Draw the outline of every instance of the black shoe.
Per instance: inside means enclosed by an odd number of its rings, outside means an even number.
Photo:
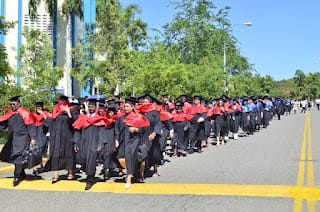
[[[24,179],[20,178],[14,178],[13,183],[13,185],[14,187],[20,184],[20,182]]]
[[[91,189],[94,183],[90,181],[86,183],[85,190],[87,190]]]
[[[106,169],[103,171],[103,176],[105,181],[106,180],[110,179],[110,173],[108,169]]]
[[[54,184],[58,182],[59,181],[59,177],[57,178],[53,177],[55,178],[52,178],[52,184]]]
[[[186,152],[189,154],[193,154],[195,152],[193,151],[195,150],[191,149]]]

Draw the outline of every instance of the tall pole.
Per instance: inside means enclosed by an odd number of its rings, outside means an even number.
[[[223,92],[226,96],[228,91],[227,84],[227,77],[226,64],[227,60],[226,55],[226,40],[225,35],[224,31],[225,33],[225,28],[224,24],[222,25],[223,31],[223,69],[224,73],[223,88]]]
[[[228,94],[227,77],[227,62],[226,49],[226,45],[225,30],[225,26],[223,23],[222,27],[223,31],[223,69],[224,73],[223,88],[223,92],[226,96]],[[241,24],[247,26],[249,27],[252,26],[252,23],[250,22],[245,22]]]
[[[227,80],[226,65],[226,47],[225,38],[223,41],[223,65],[224,75],[223,88],[223,92],[226,96],[228,91],[227,84]]]

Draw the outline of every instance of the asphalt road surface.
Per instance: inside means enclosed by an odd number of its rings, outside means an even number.
[[[248,137],[241,137],[236,141],[231,139],[225,145],[218,147],[212,144],[201,153],[194,153],[185,157],[174,158],[166,156],[166,163],[159,168],[159,177],[154,178],[150,177],[142,184],[133,184],[131,188],[125,189],[121,178],[115,177],[105,182],[97,182],[90,191],[85,191],[85,176],[80,173],[77,180],[72,181],[62,180],[55,184],[51,184],[52,173],[43,173],[37,177],[32,176],[31,170],[27,170],[28,178],[16,187],[12,187],[12,167],[8,164],[0,164],[0,181],[1,211],[108,211],[167,211],[211,211],[258,212],[315,211],[320,211],[320,162],[320,111],[312,110],[304,114],[292,114],[288,116],[282,116],[280,120],[274,119],[269,127]],[[96,177],[101,178],[98,169]],[[60,171],[61,176],[67,172]]]

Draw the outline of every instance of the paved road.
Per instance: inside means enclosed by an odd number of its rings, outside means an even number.
[[[3,169],[4,164],[0,164],[0,194],[2,198],[1,211],[89,211],[191,211],[242,211],[246,212],[267,211],[277,211],[281,212],[292,211],[320,211],[320,163],[320,145],[318,141],[320,137],[320,112],[314,110],[307,114],[300,114],[285,116],[279,121],[274,119],[268,129],[264,129],[250,137],[243,137],[236,141],[231,140],[225,145],[221,147],[211,146],[200,153],[195,153],[184,158],[173,158],[167,157],[168,162],[158,170],[161,176],[156,178],[147,178],[145,184],[135,184],[128,190],[124,189],[124,185],[117,177],[107,182],[99,182],[89,191],[84,191],[85,182],[81,182],[84,176],[80,176],[80,181],[61,181],[56,184],[52,185],[50,181],[52,173],[45,173],[41,175],[41,180],[32,178],[31,175],[16,188],[12,188],[12,171]]]

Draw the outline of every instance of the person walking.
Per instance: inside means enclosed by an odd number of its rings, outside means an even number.
[[[14,170],[14,175],[13,186],[17,186],[22,181],[26,178],[26,174],[24,170],[24,165],[22,160],[22,156],[25,151],[30,145],[34,147],[37,143],[37,136],[36,132],[33,118],[32,113],[21,106],[21,100],[20,96],[15,96],[10,99],[10,103],[11,109],[8,113],[0,117],[0,133],[6,128],[8,128],[8,139],[0,154],[0,160],[13,163],[15,167]]]
[[[50,145],[49,150],[49,159],[46,164],[45,168],[49,171],[53,171],[52,184],[59,182],[59,170],[68,170],[67,180],[71,180],[74,178],[73,171],[75,167],[74,156],[73,144],[72,139],[73,139],[74,129],[72,125],[74,121],[78,119],[78,111],[71,106],[68,100],[67,96],[62,95],[59,98],[59,102],[55,106],[53,112],[53,121],[52,125],[50,129],[50,137],[49,141]]]

